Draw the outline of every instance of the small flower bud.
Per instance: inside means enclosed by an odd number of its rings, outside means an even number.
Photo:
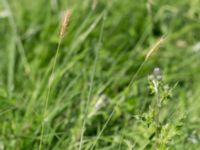
[[[153,73],[154,77],[159,80],[161,79],[161,72],[160,68],[156,67],[155,69],[154,67]]]

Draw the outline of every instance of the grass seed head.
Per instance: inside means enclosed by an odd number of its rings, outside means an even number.
[[[151,47],[150,49],[146,55],[145,60],[145,61],[149,59],[148,58],[152,55],[152,53],[156,51],[160,45],[164,42],[165,38],[163,37],[162,37],[153,45],[152,49]]]
[[[61,39],[64,38],[65,33],[69,24],[70,19],[72,12],[70,9],[66,11],[62,21],[60,32],[60,37]]]

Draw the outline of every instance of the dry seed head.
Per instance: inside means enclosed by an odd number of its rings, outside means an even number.
[[[65,13],[65,14],[62,21],[60,32],[60,38],[63,38],[68,26],[70,18],[72,13],[71,10],[67,10]]]
[[[166,38],[162,37],[154,44],[156,45],[153,45],[153,46],[148,52],[145,58],[145,61],[149,59],[148,58],[152,55],[153,52],[157,50],[160,45],[162,44],[165,39]]]

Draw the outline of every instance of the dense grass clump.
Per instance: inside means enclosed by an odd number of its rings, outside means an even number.
[[[193,150],[199,149],[200,145],[200,93],[200,80],[199,76],[200,70],[200,0],[194,0],[87,0],[0,0],[0,7],[0,142],[0,150],[78,150],[97,149],[102,150],[151,149],[166,150],[164,149]],[[62,24],[63,16],[66,20]]]

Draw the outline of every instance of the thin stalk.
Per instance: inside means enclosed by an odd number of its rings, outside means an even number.
[[[60,48],[61,42],[62,42],[62,38],[60,38],[57,48],[55,57],[54,57],[52,69],[51,74],[49,78],[49,83],[47,91],[47,93],[45,101],[45,106],[43,114],[43,117],[42,126],[40,139],[39,150],[42,150],[42,144],[43,140],[44,132],[45,119],[47,115],[47,111],[49,100],[49,98],[51,90],[52,85],[54,78],[54,72],[57,61],[58,56]]]
[[[60,30],[59,37],[59,41],[57,47],[55,56],[53,60],[53,64],[51,73],[49,79],[47,89],[47,93],[45,101],[45,105],[43,115],[42,126],[40,140],[39,146],[39,150],[43,149],[42,148],[42,145],[44,133],[44,127],[45,123],[46,119],[45,121],[47,115],[47,111],[51,89],[54,78],[54,72],[57,61],[58,56],[61,44],[68,26],[70,17],[71,17],[71,12],[72,14],[71,10],[67,10],[63,18]]]
[[[156,130],[156,146],[157,150],[159,146],[159,141],[160,127],[160,119],[159,121],[160,113],[160,99],[159,88],[158,86],[158,90],[156,94],[156,112],[155,116]]]
[[[93,69],[90,81],[90,84],[89,91],[87,99],[86,104],[84,115],[83,125],[81,131],[81,135],[79,149],[80,150],[82,149],[83,140],[84,136],[85,128],[87,120],[88,110],[89,101],[90,101],[93,88],[94,79],[96,71],[97,63],[98,59],[99,49],[100,49],[103,35],[104,24],[105,18],[105,12],[103,15],[103,21],[101,29],[99,38],[97,46],[95,58],[94,63]]]
[[[160,116],[160,104],[161,106],[160,102],[161,104],[160,94],[160,90],[159,85],[160,87],[159,83],[160,84],[158,80],[156,79],[153,81],[155,93],[156,99],[154,107],[155,107],[155,113],[154,120],[156,127],[155,131],[156,137],[156,141],[155,146],[157,150],[159,147],[160,142],[159,144],[160,127],[160,118],[159,120]]]

